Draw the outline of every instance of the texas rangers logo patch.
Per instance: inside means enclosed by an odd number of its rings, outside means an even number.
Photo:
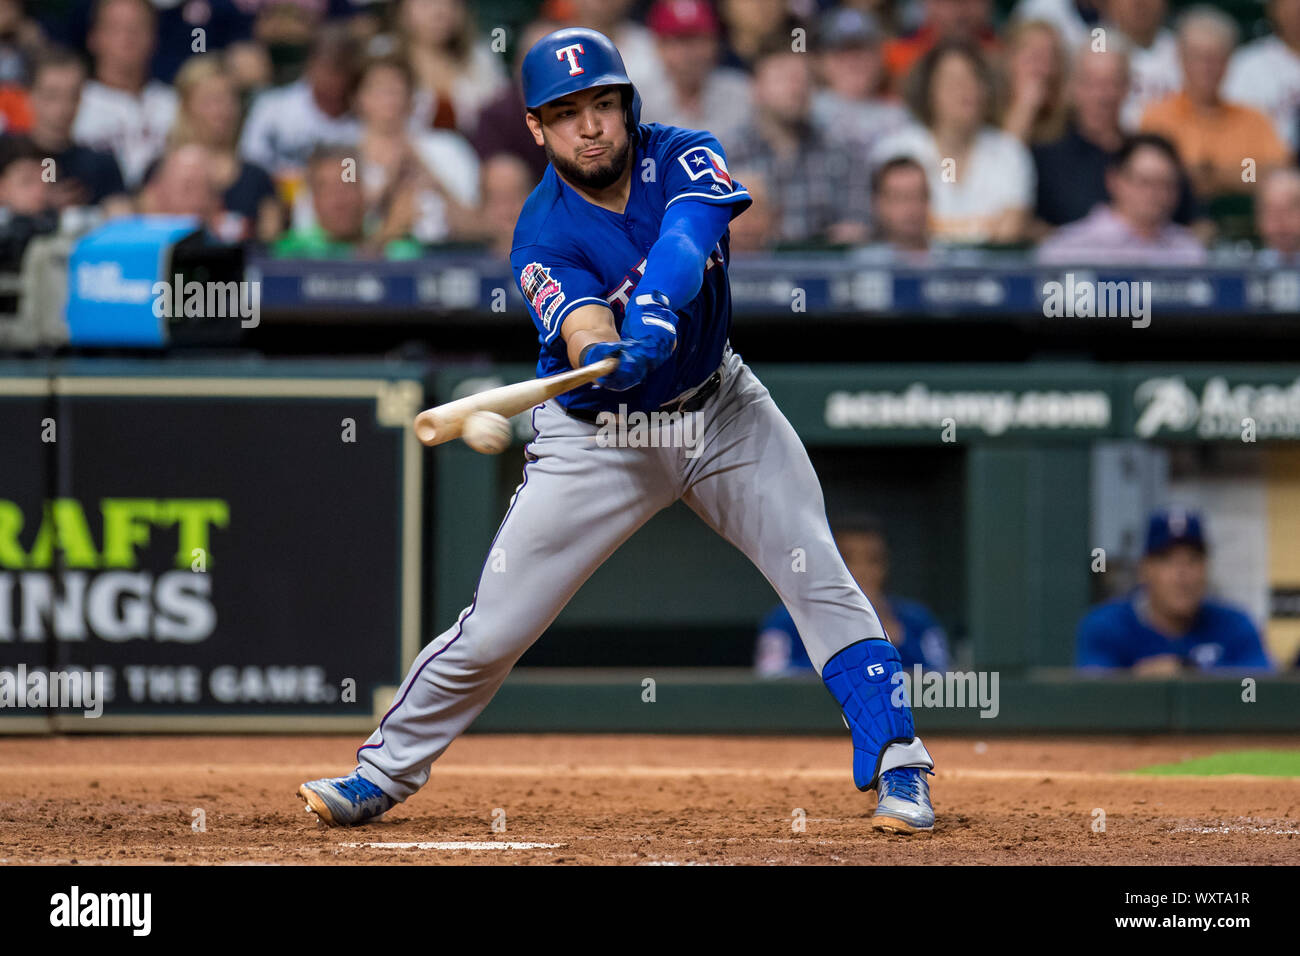
[[[548,330],[556,308],[564,299],[559,281],[552,277],[549,270],[540,263],[534,262],[525,266],[520,275],[520,286],[525,297]],[[543,308],[548,299],[556,295],[560,297],[547,308]]]
[[[723,184],[730,189],[735,187],[723,159],[720,155],[705,146],[696,146],[677,158],[693,182],[708,174],[715,182]]]

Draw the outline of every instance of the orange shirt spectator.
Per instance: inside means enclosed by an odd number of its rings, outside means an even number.
[[[14,86],[0,87],[0,129],[13,133],[24,133],[30,131],[32,122],[32,115],[27,92],[20,87]]]
[[[924,25],[912,33],[887,41],[884,46],[884,60],[892,88],[896,90],[900,88],[904,79],[916,62],[938,43],[941,38],[940,30],[928,25]],[[985,54],[996,54],[999,48],[996,35],[991,28],[979,31],[974,39]]]
[[[1181,91],[1148,105],[1140,124],[1141,131],[1160,134],[1174,144],[1197,192],[1202,198],[1249,192],[1264,172],[1288,162],[1289,154],[1268,115],[1249,106],[1229,102],[1220,93],[1230,56],[1239,38],[1239,28],[1234,20],[1215,8],[1198,5],[1185,12],[1177,23],[1177,40],[1182,76]]]
[[[1242,105],[1221,101],[1213,105],[1198,105],[1181,91],[1155,103],[1144,113],[1140,130],[1162,135],[1174,144],[1199,193],[1204,196],[1219,194],[1248,192],[1265,171],[1289,163],[1289,151],[1277,135],[1271,120],[1265,113]],[[1243,162],[1246,158],[1254,160],[1255,170],[1248,183],[1243,180]]]

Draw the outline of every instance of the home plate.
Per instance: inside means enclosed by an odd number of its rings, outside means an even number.
[[[346,847],[357,847],[387,849],[452,850],[518,850],[563,848],[567,844],[497,841],[456,841],[452,842],[390,842],[344,843],[339,845]]]

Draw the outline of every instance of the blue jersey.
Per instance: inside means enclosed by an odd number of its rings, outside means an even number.
[[[511,265],[537,329],[540,346],[537,376],[547,376],[571,369],[560,327],[571,310],[587,304],[606,304],[614,313],[616,327],[621,329],[624,312],[645,269],[647,255],[658,238],[666,207],[682,200],[732,205],[732,219],[751,204],[747,190],[730,177],[721,145],[710,133],[654,124],[640,125],[631,168],[630,196],[622,215],[591,203],[561,179],[551,165],[524,205],[514,232]],[[728,278],[729,236],[726,232],[708,257],[700,291],[692,301],[676,308],[677,345],[673,354],[638,386],[618,393],[585,385],[557,398],[563,406],[593,411],[615,410],[623,403],[631,410],[651,411],[704,382],[720,365],[731,327],[731,304]]]
[[[903,629],[902,635],[891,635],[891,639],[899,653],[903,668],[909,671],[918,663],[927,671],[946,671],[948,667],[948,651],[947,638],[938,622],[927,608],[918,602],[896,597],[887,597],[889,608]],[[813,665],[800,638],[792,617],[784,605],[778,605],[767,616],[761,624],[756,651],[756,668],[761,676],[780,676],[813,670]]]
[[[1233,668],[1272,669],[1256,628],[1247,615],[1232,606],[1211,601],[1203,602],[1188,632],[1179,638],[1171,639],[1154,630],[1140,618],[1135,601],[1140,592],[1097,606],[1081,620],[1077,636],[1077,666],[1084,668],[1128,668],[1145,658],[1171,654],[1177,655],[1186,665],[1200,669]]]

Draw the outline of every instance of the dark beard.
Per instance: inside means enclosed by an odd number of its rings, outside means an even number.
[[[546,155],[559,174],[567,181],[572,184],[594,192],[606,189],[620,180],[627,168],[630,154],[630,144],[623,151],[609,159],[607,163],[587,172],[568,160],[560,157],[547,144],[545,147]]]

